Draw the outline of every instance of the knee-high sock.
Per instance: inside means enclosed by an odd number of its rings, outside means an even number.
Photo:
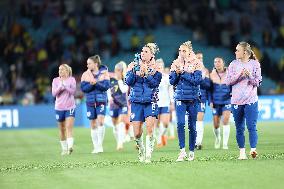
[[[73,148],[74,140],[74,138],[73,137],[69,137],[68,139],[67,137],[67,143],[68,149]]]
[[[202,143],[204,131],[204,125],[203,121],[196,121],[196,128],[197,134],[196,141],[196,145],[201,145]]]
[[[105,127],[103,126],[98,126],[98,130],[97,134],[98,138],[98,144],[99,148],[101,148],[103,144],[104,137],[105,133]]]
[[[96,149],[98,144],[98,128],[94,128],[96,129],[91,129],[91,137],[94,149]]]
[[[230,133],[230,125],[223,125],[223,146],[228,146],[228,142]]]
[[[152,150],[153,152],[154,141],[154,137],[149,135],[147,135],[146,138],[146,157],[151,158]]]
[[[118,136],[117,134],[118,138],[117,143],[121,145],[123,144],[125,135],[125,124],[122,122],[120,122],[117,126],[117,130]]]
[[[67,151],[67,143],[65,139],[64,141],[60,141],[61,146],[62,150],[63,151]]]
[[[118,133],[117,129],[118,131],[117,125],[114,125],[113,128],[113,132],[116,142],[118,142]]]

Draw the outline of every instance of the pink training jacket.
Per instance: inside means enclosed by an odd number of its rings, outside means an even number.
[[[246,63],[244,63],[240,61],[236,60],[232,61],[229,66],[228,69],[226,79],[226,84],[228,85],[232,85],[232,95],[231,102],[232,104],[241,105],[254,103],[258,101],[257,88],[260,84],[262,80],[260,64],[257,60],[253,60],[251,59]],[[250,76],[243,77],[242,75],[242,71],[244,68],[248,70],[250,72]]]
[[[55,105],[55,109],[58,110],[62,111],[63,110],[68,110],[72,109],[76,107],[74,95],[76,90],[76,81],[74,77],[69,77],[65,80],[62,82],[59,77],[57,77],[53,79],[52,84],[52,94],[55,98],[56,97]]]

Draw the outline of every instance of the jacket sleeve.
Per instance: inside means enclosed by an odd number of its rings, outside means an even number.
[[[204,89],[209,90],[211,85],[211,82],[209,78],[208,77],[204,77],[206,78],[202,79],[200,86]]]
[[[74,95],[76,91],[76,81],[73,77],[70,82],[70,85],[67,85],[65,88],[65,89],[69,94]]]
[[[126,73],[125,82],[128,86],[133,86],[136,80],[136,76],[135,75],[132,71],[129,71]]]
[[[200,85],[202,81],[202,72],[199,70],[194,71],[193,73],[183,72],[185,73],[181,74],[181,77],[188,81],[194,85]]]
[[[158,87],[160,83],[162,78],[162,74],[161,73],[157,71],[154,75],[149,75],[146,77],[146,81],[149,85],[151,88],[156,88]]]
[[[169,80],[171,85],[177,85],[180,78],[180,75],[175,72],[176,71],[171,71],[169,76]]]
[[[58,85],[58,83],[54,80],[53,79],[52,86],[52,94],[55,98],[63,89],[63,86],[62,85]]]
[[[103,91],[107,91],[110,87],[110,80],[106,79],[106,80],[99,81],[95,84],[95,88],[100,90]]]
[[[91,85],[90,82],[82,81],[80,85],[81,90],[85,93],[91,92],[94,88],[94,85]]]
[[[241,80],[244,79],[241,75],[242,75],[241,71],[240,73],[236,73],[236,71],[235,71],[232,63],[231,63],[228,68],[227,74],[225,79],[225,83],[228,85],[234,85]]]
[[[261,71],[260,64],[257,62],[255,65],[254,70],[250,77],[249,76],[249,80],[250,84],[251,84],[256,87],[259,87],[262,81]]]

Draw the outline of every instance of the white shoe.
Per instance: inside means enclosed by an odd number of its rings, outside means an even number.
[[[221,138],[216,138],[215,141],[215,146],[214,144],[215,149],[220,149],[221,143]]]
[[[97,152],[99,153],[103,153],[103,147],[101,145],[99,148],[98,146]]]
[[[185,151],[180,151],[180,152],[176,161],[176,162],[180,162],[184,161],[187,157],[187,155]]]
[[[248,159],[246,155],[247,154],[240,154],[240,157],[239,155],[238,160],[247,160]]]
[[[144,148],[139,148],[138,146],[138,158],[139,162],[144,162],[145,160],[145,155]]]
[[[228,146],[223,145],[223,149],[226,150],[228,150]]]
[[[66,150],[62,150],[61,155],[63,156],[68,154],[68,151]]]
[[[194,152],[189,152],[187,160],[189,161],[193,161],[194,159]]]
[[[123,150],[123,144],[117,144],[116,150],[119,151]]]
[[[95,154],[99,153],[98,152],[98,150],[96,149],[92,149],[94,150],[90,153]]]
[[[145,158],[145,163],[151,163],[151,156],[149,156]]]
[[[69,148],[67,153],[69,154],[67,155],[71,155],[72,151],[73,153],[73,148]]]

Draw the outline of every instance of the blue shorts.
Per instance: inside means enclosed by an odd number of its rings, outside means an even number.
[[[217,116],[221,116],[224,111],[231,111],[231,104],[228,104],[224,105],[215,105],[213,106],[213,110],[212,112],[214,116],[217,115]]]
[[[170,107],[158,107],[158,112],[159,116],[161,114],[169,114],[170,113],[169,108]]]
[[[98,119],[97,118],[98,115],[104,115],[105,117],[106,113],[106,105],[102,103],[103,104],[100,104],[96,106],[91,106],[87,105],[87,118],[90,120]]]
[[[139,121],[144,122],[146,118],[150,116],[158,118],[158,105],[155,103],[146,103],[148,104],[133,103],[132,101],[131,106],[131,112],[130,121]]]
[[[206,107],[206,103],[202,103],[202,102],[198,104],[198,112],[202,112],[205,113]]]
[[[56,114],[56,119],[59,123],[60,122],[66,121],[64,120],[68,117],[75,117],[75,107],[74,109],[59,111],[61,110],[55,110]]]
[[[112,118],[116,118],[120,116],[118,115],[127,114],[128,114],[128,107],[118,107],[120,108],[112,109],[110,110],[109,113]]]

